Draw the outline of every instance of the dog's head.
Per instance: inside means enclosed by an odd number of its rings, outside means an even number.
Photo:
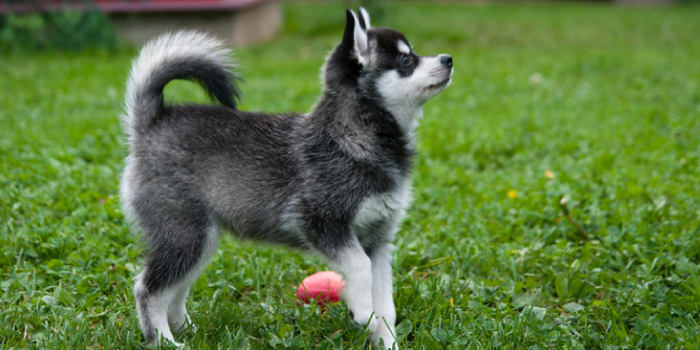
[[[392,113],[402,124],[411,122],[417,115],[404,115],[419,113],[421,106],[428,100],[446,88],[450,83],[453,70],[452,57],[445,54],[430,56],[421,56],[414,52],[405,36],[396,30],[388,28],[371,28],[368,13],[361,7],[358,16],[351,10],[346,11],[347,20],[342,41],[333,52],[326,64],[326,85],[332,90],[338,85],[352,87],[367,97],[375,99]]]

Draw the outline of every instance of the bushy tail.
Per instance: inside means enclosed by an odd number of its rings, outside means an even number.
[[[216,99],[225,106],[235,108],[240,93],[236,83],[239,79],[235,72],[234,62],[229,58],[230,50],[223,47],[222,42],[202,33],[194,31],[181,31],[174,33],[167,33],[147,43],[133,63],[126,89],[126,113],[124,120],[127,131],[132,137],[145,132],[163,110],[163,89],[168,82],[177,79],[191,80],[199,83],[212,99]]]

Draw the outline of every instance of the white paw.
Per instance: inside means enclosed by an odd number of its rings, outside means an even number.
[[[370,332],[370,334],[375,334],[378,327],[378,323],[376,319],[373,317],[371,317],[371,314],[363,317],[354,317],[354,321],[361,327],[364,329],[368,329]]]
[[[173,334],[179,334],[188,331],[192,333],[196,333],[196,327],[190,320],[187,316],[184,320],[173,324],[172,326]]]
[[[384,343],[378,343],[380,342],[375,343],[375,344],[374,348],[378,349],[382,349],[399,350],[398,343],[393,340],[393,338],[391,339],[382,339]]]
[[[171,339],[163,338],[163,341],[161,341],[161,344],[166,343],[166,344],[169,343],[174,346],[178,348],[184,348],[186,344],[177,342],[175,340]]]
[[[398,344],[394,336],[389,331],[386,327],[380,327],[380,330],[376,333],[372,334],[372,339],[376,349],[389,349],[398,350],[399,348]]]

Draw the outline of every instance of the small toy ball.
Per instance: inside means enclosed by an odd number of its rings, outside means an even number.
[[[318,305],[324,305],[328,303],[335,303],[340,301],[340,293],[345,284],[341,275],[331,271],[322,271],[307,277],[302,281],[297,290],[297,297],[305,303],[309,304],[314,299]]]

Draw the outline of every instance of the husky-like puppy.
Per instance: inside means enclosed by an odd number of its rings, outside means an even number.
[[[347,9],[344,36],[327,59],[324,70],[325,93],[309,114],[268,115],[235,109],[239,92],[233,63],[220,42],[200,33],[187,31],[164,35],[147,44],[134,62],[127,85],[125,125],[130,148],[121,185],[122,204],[127,217],[144,232],[144,240],[149,249],[142,272],[136,277],[134,292],[143,338],[156,344],[162,336],[175,344],[173,334],[190,322],[185,305],[191,284],[202,272],[216,250],[222,228],[243,238],[281,244],[318,254],[346,280],[343,296],[357,323],[368,327],[375,344],[396,349],[395,310],[392,294],[391,242],[411,198],[410,172],[414,147],[414,135],[423,104],[450,84],[453,67],[450,55],[418,56],[402,33],[388,28],[370,28],[369,17],[363,8],[358,15]],[[207,92],[224,106],[187,105],[170,107],[163,102],[163,87],[174,78],[198,81]]]

